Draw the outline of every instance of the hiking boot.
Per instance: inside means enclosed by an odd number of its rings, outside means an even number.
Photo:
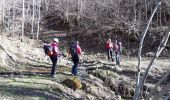
[[[57,76],[56,75],[52,75],[52,78],[56,78]]]
[[[71,74],[71,76],[78,76],[78,74]]]

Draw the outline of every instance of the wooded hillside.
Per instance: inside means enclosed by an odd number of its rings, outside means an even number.
[[[0,7],[0,100],[12,99],[23,100],[53,100],[64,99],[68,100],[72,99],[89,100],[130,100],[128,99],[139,100],[143,99],[150,100],[169,100],[170,98],[170,43],[170,0],[1,0]],[[75,55],[71,54],[69,59],[68,51],[74,51]],[[49,51],[45,53],[45,46]],[[71,41],[74,41],[74,44],[70,46]],[[80,47],[78,44],[75,40],[79,41]],[[75,50],[70,50],[72,46]],[[47,55],[50,51],[51,56]],[[75,57],[77,61],[73,61]],[[50,44],[51,40],[54,42]]]
[[[93,45],[100,45],[95,48],[97,49],[100,48],[105,44],[102,44],[106,38],[110,38],[115,39],[117,38],[123,42],[126,49],[132,48],[135,49],[132,45],[136,46],[138,44],[141,33],[143,32],[156,4],[156,0],[148,0],[150,1],[142,0],[144,1],[138,0],[129,0],[131,1],[123,0],[104,0],[106,1],[100,0],[48,0],[50,1],[44,0],[2,0],[2,2],[0,5],[0,13],[1,17],[0,18],[1,32],[9,32],[12,36],[17,35],[21,36],[22,39],[24,35],[34,38],[39,38],[39,35],[42,35],[47,32],[52,31],[63,31],[60,33],[65,33],[71,36],[71,40],[74,36],[74,38],[79,40],[83,43],[88,42],[94,43]],[[167,0],[163,0],[161,5],[154,16],[149,29],[148,34],[146,39],[154,41],[146,41],[146,44],[151,46],[155,48],[160,41],[163,34],[167,31],[170,20],[170,2]],[[96,34],[94,38],[90,40],[86,41],[82,40],[84,36],[88,38],[93,38],[92,34]],[[77,34],[79,39],[71,34]],[[88,46],[83,47],[88,48],[92,45]]]

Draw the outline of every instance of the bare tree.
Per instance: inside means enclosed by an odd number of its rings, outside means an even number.
[[[24,30],[25,18],[25,0],[23,0],[23,4],[22,7],[23,5],[22,16],[22,28],[21,41],[23,41],[24,34]]]
[[[2,6],[1,10],[2,8],[1,12],[2,10],[1,18],[2,22],[0,23],[2,23],[1,26],[1,36],[2,34],[4,23],[4,15],[5,9],[4,8],[5,0],[2,0]]]
[[[14,37],[15,24],[16,11],[16,0],[13,0],[13,18],[12,16],[13,20],[13,35]]]
[[[158,2],[157,3],[157,4],[154,10],[155,11],[153,11],[147,26],[143,34],[142,35],[140,42],[139,50],[138,55],[138,76],[136,81],[136,85],[135,94],[133,99],[135,100],[139,100],[141,96],[141,94],[145,80],[146,80],[148,73],[152,65],[156,58],[158,58],[158,57],[162,51],[165,47],[165,45],[166,45],[169,38],[170,32],[165,35],[155,55],[150,62],[148,66],[143,75],[141,75],[141,67],[140,69],[141,63],[141,53],[143,45],[143,42],[145,37],[150,24],[156,11],[161,4],[161,1],[160,1]]]
[[[33,8],[32,9],[32,24],[31,33],[34,39],[34,27],[35,15],[35,0],[33,0],[32,3]]]
[[[41,0],[39,0],[38,6],[39,4],[38,11],[38,25],[36,38],[38,39],[39,37],[40,26],[41,14],[41,8],[40,10],[41,6]]]

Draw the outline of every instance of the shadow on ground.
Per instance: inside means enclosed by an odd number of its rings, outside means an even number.
[[[74,98],[68,94],[62,92],[59,88],[57,90],[59,91],[52,92],[48,90],[40,89],[31,88],[20,86],[15,86],[7,85],[9,86],[5,85],[0,85],[0,91],[1,93],[5,93],[7,95],[18,96],[27,97],[25,96],[32,97],[37,97],[44,98],[46,100],[54,100],[67,99]]]

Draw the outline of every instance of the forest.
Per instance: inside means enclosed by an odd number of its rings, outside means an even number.
[[[0,89],[0,100],[56,100],[64,99],[68,100],[72,99],[93,100],[170,100],[170,40],[170,0],[1,0],[0,7]],[[53,59],[44,52],[44,46],[48,44],[51,45],[51,43],[56,42],[61,56],[57,55],[56,67],[54,63]],[[74,41],[80,45],[82,51],[76,66],[72,54],[69,57],[68,50],[71,54],[71,44]],[[118,54],[114,46],[117,42],[121,42],[122,46],[120,51]],[[109,38],[113,44],[114,47],[106,48]],[[72,75],[75,66],[78,74],[79,75]],[[56,73],[56,77],[51,77],[52,69]],[[111,55],[112,61],[108,58]],[[110,51],[105,50],[112,50],[110,55]]]

